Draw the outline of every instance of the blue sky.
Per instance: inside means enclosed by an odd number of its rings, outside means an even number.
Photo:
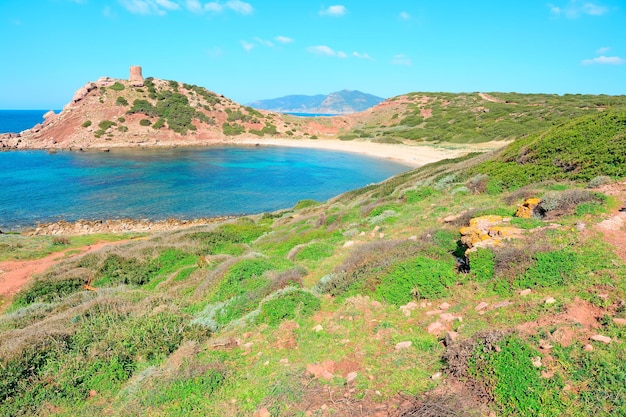
[[[142,65],[144,75],[200,85],[242,103],[294,94],[325,94],[343,89],[359,90],[387,98],[412,91],[487,92],[626,94],[626,4],[624,0],[473,1],[415,0],[210,0],[1,0],[0,5],[0,109],[60,109],[79,87],[102,76],[127,78],[130,65]]]

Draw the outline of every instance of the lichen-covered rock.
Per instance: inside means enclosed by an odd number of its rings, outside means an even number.
[[[515,217],[524,218],[531,218],[536,212],[537,207],[542,200],[539,198],[533,197],[525,200],[522,205],[518,207],[516,212]]]
[[[507,239],[519,237],[522,233],[521,229],[508,226],[506,226],[510,220],[510,218],[494,215],[487,215],[471,219],[468,226],[460,228],[461,242],[471,250],[478,247],[487,247],[499,244],[503,239]]]

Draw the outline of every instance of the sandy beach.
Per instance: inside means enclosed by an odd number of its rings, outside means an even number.
[[[492,142],[476,144],[465,144],[452,147],[442,148],[430,145],[412,144],[386,144],[360,140],[343,141],[335,139],[296,139],[238,138],[228,142],[229,144],[253,146],[279,146],[321,149],[345,152],[357,153],[370,156],[390,159],[413,167],[417,167],[444,159],[457,157],[470,152],[480,151],[484,152],[493,150],[505,146],[509,142]]]

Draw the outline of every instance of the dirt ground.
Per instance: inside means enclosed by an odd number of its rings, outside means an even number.
[[[72,258],[96,251],[106,246],[113,245],[117,245],[128,241],[126,240],[112,242],[100,242],[90,245],[78,248],[74,248],[59,252],[54,253],[42,258],[34,260],[16,261],[8,261],[0,262],[0,297],[11,297],[17,293],[34,275],[44,272],[49,268],[63,260]],[[68,252],[72,252],[72,255],[67,256]],[[79,251],[79,254],[73,252]]]

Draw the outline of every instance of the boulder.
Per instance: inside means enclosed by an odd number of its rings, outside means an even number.
[[[533,197],[525,200],[522,205],[518,207],[516,212],[515,217],[524,218],[530,218],[537,213],[537,208],[542,199]]]

